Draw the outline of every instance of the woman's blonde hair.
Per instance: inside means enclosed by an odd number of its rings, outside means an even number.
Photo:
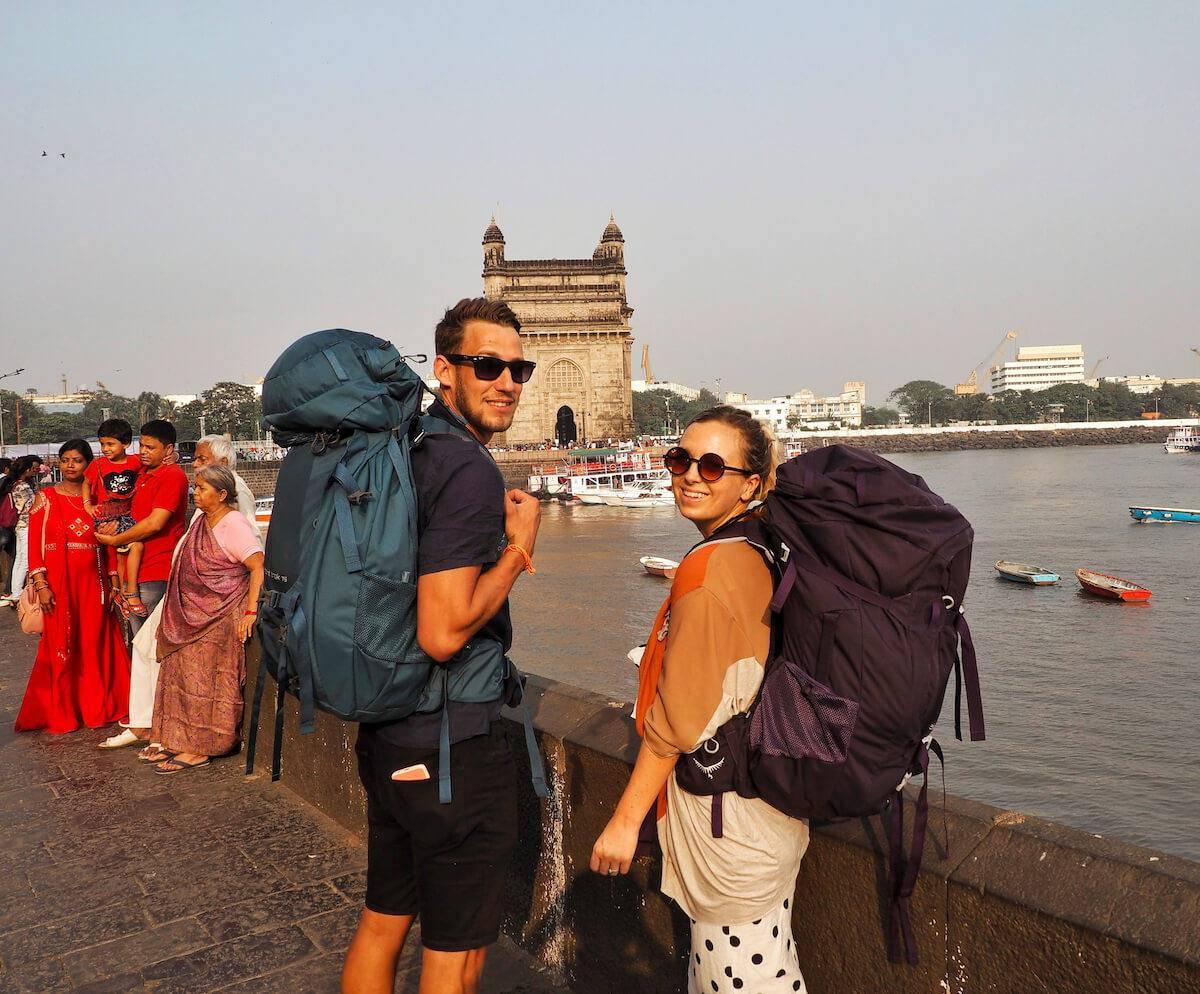
[[[767,427],[744,410],[727,405],[718,405],[704,411],[692,418],[688,425],[717,422],[726,425],[738,431],[741,436],[745,469],[760,477],[760,482],[753,499],[762,501],[775,485],[777,463],[775,438]]]
[[[218,492],[223,491],[227,494],[223,503],[233,507],[237,507],[237,495],[236,478],[232,470],[226,466],[217,464],[211,464],[195,471],[197,477]]]

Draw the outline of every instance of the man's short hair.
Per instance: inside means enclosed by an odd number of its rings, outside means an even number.
[[[508,326],[519,333],[521,326],[515,314],[505,302],[484,297],[463,299],[447,310],[435,330],[435,353],[441,355],[457,353],[461,346],[465,325],[472,320]]]
[[[127,446],[132,442],[133,432],[132,427],[127,420],[119,418],[110,418],[102,422],[97,429],[97,438],[113,438]]]
[[[210,434],[202,437],[196,443],[196,449],[202,445],[207,447],[214,461],[234,469],[236,461],[236,454],[231,441],[225,435]]]
[[[150,437],[155,439],[164,445],[175,445],[177,440],[177,434],[174,425],[168,421],[161,419],[156,419],[143,424],[140,429],[140,435]]]

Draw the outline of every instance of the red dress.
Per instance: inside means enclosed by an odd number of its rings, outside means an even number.
[[[53,611],[44,615],[44,630],[15,727],[16,731],[43,729],[56,734],[74,731],[82,725],[98,728],[126,718],[128,712],[130,663],[119,625],[107,605],[101,565],[101,547],[95,540],[92,519],[82,508],[82,498],[60,494],[52,487],[40,491],[45,500],[29,521],[29,570],[44,568],[55,599]],[[45,520],[45,546],[41,545]]]

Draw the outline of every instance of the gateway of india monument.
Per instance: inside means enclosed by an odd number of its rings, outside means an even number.
[[[512,427],[495,441],[499,446],[553,441],[566,445],[598,439],[629,439],[634,433],[631,384],[632,308],[627,305],[622,232],[611,218],[591,259],[505,260],[505,237],[493,218],[482,237],[484,296],[505,301],[520,319],[525,357],[539,364],[533,378],[525,387]]]

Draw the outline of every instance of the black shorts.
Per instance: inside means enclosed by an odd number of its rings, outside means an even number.
[[[360,778],[366,791],[369,829],[366,907],[373,912],[391,915],[420,915],[422,944],[431,950],[453,952],[479,948],[495,943],[499,934],[506,877],[517,840],[517,791],[515,767],[501,721],[495,721],[488,733],[451,745],[452,803],[443,806],[438,800],[438,751],[390,744],[364,726],[360,731],[356,747]],[[411,782],[390,780],[394,771],[421,763],[426,765],[431,779]]]

